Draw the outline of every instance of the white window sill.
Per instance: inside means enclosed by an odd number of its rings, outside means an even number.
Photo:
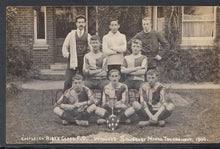
[[[190,45],[182,44],[180,45],[181,49],[214,49],[215,45],[211,44],[213,45]]]
[[[34,43],[33,48],[33,50],[48,50],[49,45],[44,43],[43,44],[41,43]]]
[[[190,38],[186,39],[183,38],[181,45],[180,43],[181,49],[205,49],[206,49],[214,48],[215,47],[214,40],[213,38],[196,38],[192,39],[194,38],[188,39]]]

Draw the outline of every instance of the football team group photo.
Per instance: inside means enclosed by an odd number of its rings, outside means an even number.
[[[6,8],[7,42],[7,68],[6,91],[7,98],[6,103],[6,142],[10,144],[27,144],[82,143],[196,143],[207,143],[218,142],[220,138],[220,116],[220,96],[219,92],[220,86],[220,55],[220,34],[219,30],[220,8],[215,6],[104,6],[10,6]]]
[[[165,96],[165,88],[159,81],[159,77],[160,73],[157,64],[162,58],[161,52],[159,50],[159,44],[161,44],[163,49],[164,50],[168,49],[169,44],[162,35],[151,28],[151,18],[143,18],[142,21],[143,30],[135,35],[130,41],[126,42],[126,36],[119,32],[120,24],[118,19],[114,18],[109,21],[109,33],[103,36],[102,42],[98,35],[91,35],[85,32],[86,19],[85,16],[76,16],[76,23],[77,29],[70,32],[65,39],[62,49],[63,56],[68,59],[68,65],[65,74],[64,93],[58,101],[56,107],[54,109],[54,113],[62,119],[62,123],[65,124],[75,123],[81,126],[88,126],[90,117],[95,114],[98,117],[97,124],[105,124],[113,130],[117,128],[120,122],[130,123],[130,117],[134,114],[139,117],[137,125],[141,127],[147,126],[151,124],[156,124],[161,127],[165,126],[165,119],[170,116],[174,109],[174,105],[171,100],[169,102]],[[135,99],[130,97],[128,93],[130,89],[135,89],[139,91],[139,98]],[[96,99],[93,95],[91,89],[100,89],[101,93],[101,99]],[[128,43],[131,48],[131,51],[127,51]],[[125,56],[124,52],[130,53]]]

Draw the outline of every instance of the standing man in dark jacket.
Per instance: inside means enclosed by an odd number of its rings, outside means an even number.
[[[166,39],[158,32],[152,29],[151,18],[147,17],[146,17],[142,19],[142,24],[143,30],[135,35],[132,39],[138,39],[142,41],[142,54],[148,57],[148,69],[151,69],[156,67],[158,62],[159,61],[163,58],[164,52],[164,50],[168,50],[169,46],[169,45]],[[161,45],[162,51],[159,50],[159,48]],[[131,40],[130,39],[129,44],[131,43]]]
[[[77,16],[76,19],[76,23],[77,29],[70,32],[65,39],[64,44],[63,42],[62,53],[64,58],[68,58],[67,67],[65,74],[65,76],[64,91],[65,91],[70,88],[71,88],[72,84],[72,78],[77,72],[80,74],[82,74],[83,64],[83,59],[85,54],[88,53],[88,50],[90,39],[91,36],[85,30],[86,22],[86,18],[83,16]]]

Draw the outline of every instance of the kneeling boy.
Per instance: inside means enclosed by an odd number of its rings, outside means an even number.
[[[158,74],[157,70],[153,69],[152,69],[147,72],[147,80],[148,82],[143,83],[141,87],[139,92],[140,94],[140,103],[136,101],[133,102],[133,106],[136,112],[136,114],[140,116],[141,120],[139,123],[139,126],[145,126],[151,124],[157,124],[160,126],[165,126],[165,119],[170,116],[174,108],[174,104],[170,101],[166,101],[165,96],[165,88],[162,84],[158,82]]]
[[[63,124],[74,123],[75,121],[77,125],[86,126],[88,126],[88,120],[93,112],[96,110],[96,105],[98,102],[98,100],[94,98],[92,93],[90,89],[87,87],[83,85],[83,78],[81,75],[77,74],[73,77],[73,83],[72,87],[64,92],[64,93],[58,101],[57,100],[56,106],[54,109],[54,113],[60,117],[63,121]]]

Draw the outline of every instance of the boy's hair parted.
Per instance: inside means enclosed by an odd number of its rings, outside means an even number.
[[[114,18],[110,18],[109,21],[109,26],[113,20],[114,21],[115,21],[120,25],[119,19],[116,17],[112,17]]]
[[[74,75],[72,79],[73,81],[76,80],[83,80],[83,76],[79,74],[75,74],[77,75]]]
[[[78,15],[78,17],[77,15],[75,19],[77,23],[78,19],[84,19],[86,23],[86,17],[83,15]]]
[[[134,44],[139,44],[142,48],[142,41],[136,38],[135,38],[131,40],[131,45]]]
[[[120,76],[120,71],[117,69],[111,69],[108,74],[111,75],[111,73],[115,72],[119,72],[118,73]]]
[[[154,75],[154,74],[158,77],[159,76],[159,72],[158,69],[149,69],[146,73],[145,75]]]
[[[96,42],[96,40],[100,42],[101,42],[100,37],[97,35],[92,35],[90,39],[90,42],[95,40]]]

